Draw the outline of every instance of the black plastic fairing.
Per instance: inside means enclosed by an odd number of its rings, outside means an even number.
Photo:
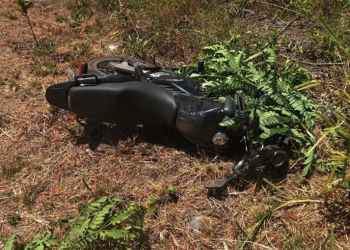
[[[67,82],[61,83],[53,85],[47,88],[45,96],[49,104],[53,106],[67,110],[69,110],[68,102],[67,101],[67,97],[69,89],[74,86],[74,81],[69,81]]]
[[[179,108],[176,121],[176,130],[192,143],[197,144],[203,147],[214,148],[218,150],[223,150],[231,148],[235,144],[239,144],[238,140],[241,133],[241,128],[237,128],[237,131],[228,131],[226,128],[219,125],[220,121],[223,121],[226,115],[224,111],[224,104],[220,102],[216,102],[208,98],[200,98],[180,96],[175,96],[178,102]],[[229,135],[229,142],[224,145],[215,145],[213,142],[213,136],[220,132]]]

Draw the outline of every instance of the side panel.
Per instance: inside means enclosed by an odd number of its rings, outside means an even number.
[[[222,127],[218,124],[225,118],[224,109],[224,103],[216,102],[208,98],[203,98],[187,97],[177,96],[176,98],[179,104],[179,109],[176,121],[176,130],[192,143],[205,147],[214,148],[218,150],[223,150],[228,149],[233,145],[239,143],[239,139],[241,135],[241,131],[239,128],[235,131],[229,131],[224,127]],[[220,132],[229,135],[230,140],[226,145],[218,146],[213,143],[212,139],[215,134]]]

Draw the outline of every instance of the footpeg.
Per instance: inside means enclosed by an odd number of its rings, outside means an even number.
[[[205,183],[205,188],[208,189],[220,189],[224,187],[227,183],[227,179],[216,179],[214,180],[210,180]]]

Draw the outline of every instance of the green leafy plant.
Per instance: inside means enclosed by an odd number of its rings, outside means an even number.
[[[319,117],[325,122],[328,127],[322,133],[322,135],[316,143],[315,146],[322,142],[325,137],[330,135],[338,141],[342,140],[343,142],[340,146],[336,147],[333,146],[331,150],[331,161],[327,164],[331,166],[331,171],[327,181],[323,188],[326,190],[326,201],[334,194],[345,187],[349,187],[350,175],[348,172],[350,161],[350,120],[346,111],[349,107],[350,101],[350,95],[344,90],[338,93],[342,100],[340,106],[333,112],[337,120],[337,124],[335,124],[323,114],[319,113]],[[326,23],[322,17],[317,18],[330,38],[336,42],[338,46],[343,52],[348,60],[350,60],[350,55],[348,50],[341,40],[338,37],[334,30],[331,29]],[[348,73],[344,72],[347,79],[349,81]]]
[[[15,234],[11,236],[7,241],[5,245],[5,248],[3,249],[8,250],[12,250],[12,249],[14,245],[16,240],[17,234]]]
[[[205,82],[209,93],[216,96],[223,96],[231,98],[235,98],[235,92],[242,89],[246,98],[246,106],[253,116],[254,108],[258,102],[257,111],[259,118],[261,132],[256,140],[262,141],[277,134],[282,134],[291,138],[300,145],[306,145],[308,148],[302,151],[307,157],[305,163],[305,168],[301,180],[310,172],[314,156],[313,140],[310,136],[314,128],[314,114],[313,110],[317,108],[317,104],[301,93],[296,90],[314,82],[310,80],[310,75],[307,70],[291,63],[290,59],[286,61],[284,67],[278,65],[276,43],[276,39],[274,36],[261,50],[256,53],[251,53],[249,49],[240,45],[240,37],[231,34],[231,39],[226,42],[204,47],[203,51],[205,56],[204,58],[206,65],[204,75],[200,76]],[[238,125],[232,120],[227,120],[219,125],[231,128]],[[309,152],[311,148],[313,149],[311,153]]]
[[[174,188],[173,184],[170,184],[167,189],[170,193],[174,193]]]
[[[157,199],[153,198],[152,198],[148,205],[149,206],[147,211],[150,212],[154,212],[156,209],[155,205],[158,203]]]
[[[14,0],[14,3],[18,5],[20,7],[20,11],[26,18],[32,34],[34,40],[37,46],[39,46],[39,44],[34,32],[33,27],[30,20],[28,13],[28,9],[32,8],[34,5],[32,1],[30,0]]]
[[[144,215],[144,210],[140,204],[132,203],[123,210],[119,209],[122,207],[122,200],[115,198],[111,198],[103,197],[89,204],[81,213],[78,218],[62,220],[65,224],[72,224],[62,241],[58,243],[55,236],[48,230],[42,233],[35,235],[29,242],[24,249],[27,250],[48,248],[54,246],[60,249],[80,249],[91,246],[103,249],[103,246],[107,244],[118,249],[133,249],[132,244],[136,242],[142,242],[144,236],[142,226]],[[11,250],[14,246],[17,235],[13,235],[6,241],[5,250]]]

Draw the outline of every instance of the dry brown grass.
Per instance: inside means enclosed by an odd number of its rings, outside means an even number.
[[[0,221],[1,241],[18,232],[23,241],[30,239],[34,234],[51,225],[60,237],[65,233],[59,222],[64,218],[77,216],[82,207],[98,196],[108,195],[122,198],[127,203],[137,201],[147,205],[153,197],[158,200],[155,212],[146,215],[145,227],[152,249],[226,249],[236,249],[242,236],[236,222],[244,228],[256,221],[257,217],[273,207],[264,200],[280,199],[280,194],[274,189],[255,178],[244,180],[242,186],[230,187],[228,196],[224,200],[208,199],[203,184],[208,179],[222,176],[235,160],[208,154],[206,159],[200,158],[195,146],[190,144],[170,130],[150,127],[128,129],[102,124],[89,130],[78,127],[76,136],[71,136],[61,125],[72,128],[76,126],[74,114],[51,109],[46,102],[41,85],[47,86],[65,80],[64,69],[80,60],[108,54],[104,47],[115,42],[107,35],[102,36],[98,33],[85,34],[82,26],[71,28],[66,24],[55,22],[55,16],[67,13],[64,1],[51,1],[37,0],[30,13],[38,39],[42,41],[46,39],[60,44],[55,53],[39,58],[59,65],[57,74],[46,73],[31,67],[33,50],[31,36],[21,16],[16,20],[2,19],[14,7],[11,0],[4,0],[0,24],[0,64],[2,77],[5,84],[0,84],[0,114],[6,114],[6,122],[0,126],[0,166],[10,170],[10,175],[0,172]],[[318,249],[328,235],[330,227],[322,204],[306,203],[276,212],[263,224],[252,244],[252,249]],[[287,179],[274,183],[294,196],[316,197],[327,176],[317,174],[304,185],[296,185],[301,171],[295,167],[290,170]],[[336,249],[349,249],[349,241],[345,225],[348,221],[339,221],[335,228]],[[77,48],[86,40],[90,41],[91,51],[78,58],[79,51],[72,50],[72,44]],[[189,223],[197,216],[203,216],[199,235],[189,229]],[[273,29],[274,25],[281,25],[275,19],[260,23],[260,30]],[[167,191],[167,187],[174,184],[176,200]],[[298,31],[289,31],[294,40],[298,42]],[[83,178],[95,194],[84,187]],[[94,25],[93,19],[87,25]]]

